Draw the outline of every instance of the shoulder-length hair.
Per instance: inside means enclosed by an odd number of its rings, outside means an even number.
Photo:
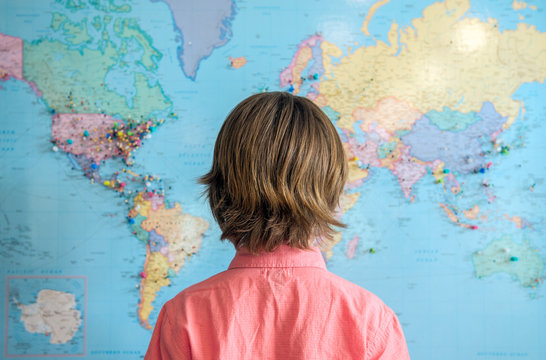
[[[219,133],[215,144],[212,169],[198,181],[206,186],[205,193],[208,198],[212,212],[222,231],[221,238],[230,240],[236,247],[246,246],[250,252],[272,251],[282,244],[303,249],[309,248],[314,240],[322,241],[331,239],[335,231],[333,227],[345,226],[334,217],[334,212],[346,182],[348,170],[346,157],[338,133],[329,118],[310,100],[284,92],[272,92],[253,95],[239,103],[227,117]]]

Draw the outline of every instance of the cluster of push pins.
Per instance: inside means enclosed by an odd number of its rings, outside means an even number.
[[[121,181],[115,177],[111,178],[113,179],[103,181],[103,185],[112,189],[116,190],[120,192],[124,192],[126,186],[126,182],[122,181]],[[120,174],[117,171],[114,175],[116,176]]]
[[[74,152],[69,149],[77,143],[78,147],[90,146],[88,147],[89,154],[82,153],[96,160],[85,170],[97,171],[99,166],[97,159],[105,160],[110,157],[122,157],[127,164],[130,156],[133,151],[141,146],[142,139],[148,139],[158,126],[162,124],[165,120],[150,120],[143,122],[137,122],[134,120],[130,119],[125,122],[114,122],[112,126],[102,133],[99,129],[95,128],[83,131],[79,134],[79,138],[68,138],[64,140],[57,138],[51,139],[54,144],[53,151],[58,151],[59,147],[56,145],[62,146],[68,152],[78,155],[78,148]],[[91,134],[90,131],[97,132],[97,134]],[[99,153],[103,154],[99,156],[93,154],[99,154]]]
[[[164,196],[165,192],[163,185],[163,181],[160,177],[152,175],[145,175],[142,177],[129,169],[123,168],[121,172],[126,174],[126,180],[119,180],[120,172],[118,171],[114,173],[111,179],[103,181],[103,185],[118,191],[122,193],[125,191],[127,184],[127,180],[131,180],[132,182],[140,180],[145,186],[144,190],[149,198],[156,195]],[[131,196],[132,191],[128,189],[127,194]],[[126,204],[130,201],[126,199]],[[152,187],[158,187],[153,189]]]
[[[319,79],[319,75],[316,73],[312,74],[310,74],[306,77],[300,77],[300,83],[302,83],[306,81],[307,80],[311,81],[315,81]],[[290,85],[288,89],[288,92],[293,93],[295,89],[293,84],[290,80]]]
[[[110,142],[116,142],[118,149],[118,156],[122,157],[127,160],[132,151],[139,147],[140,147],[142,138],[150,138],[152,133],[156,130],[157,125],[163,124],[163,119],[156,122],[149,120],[142,123],[138,123],[133,120],[129,120],[126,122],[114,123],[112,128],[105,134],[105,138]]]

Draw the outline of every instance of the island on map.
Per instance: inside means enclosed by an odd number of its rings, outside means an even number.
[[[39,292],[35,303],[25,305],[19,302],[14,298],[13,300],[21,311],[21,315],[20,319],[24,324],[26,331],[33,333],[39,333],[50,337],[50,344],[63,344],[69,342],[74,336],[82,322],[81,312],[76,309],[76,303],[75,296],[71,293],[47,289],[44,289]]]
[[[505,273],[509,274],[518,280],[523,287],[532,287],[538,285],[543,269],[543,263],[540,257],[536,251],[532,249],[526,241],[519,243],[514,242],[510,237],[506,236],[489,244],[485,249],[477,251],[473,255],[473,261],[476,274],[478,278],[489,276],[496,273]]]
[[[169,7],[172,13],[176,30],[180,32],[181,36],[178,40],[180,44],[177,50],[179,60],[184,74],[191,79],[195,79],[199,64],[202,60],[210,55],[214,49],[222,46],[228,42],[231,35],[231,22],[235,13],[233,0],[203,0],[198,2],[185,0],[181,1],[167,0],[152,0],[156,2],[165,2]]]
[[[235,69],[238,69],[242,67],[247,64],[247,59],[243,56],[239,57],[237,57],[235,58],[231,57],[229,58],[231,67]]]

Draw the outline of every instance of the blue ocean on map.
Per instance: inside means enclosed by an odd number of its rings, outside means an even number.
[[[412,359],[546,359],[546,291],[544,264],[546,257],[546,141],[546,66],[528,67],[534,56],[546,64],[546,7],[540,1],[406,1],[344,0],[283,1],[213,0],[200,3],[207,15],[195,30],[177,22],[190,2],[165,0],[93,0],[0,1],[3,16],[0,25],[0,275],[1,338],[6,346],[0,358],[21,358],[81,356],[87,359],[143,359],[161,306],[185,288],[226,269],[236,251],[230,243],[220,241],[220,231],[196,180],[210,169],[216,136],[228,112],[245,97],[261,91],[294,91],[317,102],[337,126],[355,175],[345,190],[347,205],[340,218],[347,226],[331,249],[324,252],[328,270],[373,292],[395,311],[402,325]],[[385,56],[407,60],[421,40],[451,36],[433,27],[415,31],[431,15],[448,17],[461,10],[457,24],[469,20],[488,25],[485,45],[511,35],[508,50],[498,47],[499,57],[518,53],[521,63],[510,72],[497,63],[474,64],[475,74],[492,73],[516,85],[503,93],[492,77],[482,78],[464,92],[452,85],[457,101],[433,106],[428,92],[436,94],[440,86],[412,95],[410,89],[421,89],[410,71],[431,73],[455,53],[435,53],[439,58],[409,66],[401,76]],[[82,320],[72,338],[58,345],[50,342],[53,327],[46,324],[33,333],[26,328],[20,305],[34,304],[41,290],[53,290],[73,295]],[[515,245],[506,249],[505,264],[478,260],[502,238]],[[380,122],[401,108],[420,114],[405,128],[406,117],[390,124]],[[395,86],[368,106],[369,98],[385,90],[370,80],[381,75]],[[462,64],[436,78],[464,79]],[[163,254],[181,237],[182,259]],[[170,269],[160,280],[150,276],[152,265]],[[64,58],[78,61],[63,62],[66,72],[50,73]],[[195,228],[168,227],[192,219]],[[147,224],[154,215],[162,225],[153,230]],[[381,109],[380,102],[387,99],[392,109]],[[411,33],[416,42],[401,43]],[[199,65],[189,74],[190,60]],[[195,52],[179,50],[196,44]],[[357,64],[358,55],[371,61]]]

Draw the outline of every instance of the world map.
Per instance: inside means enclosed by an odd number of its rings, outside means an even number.
[[[219,240],[220,232],[195,179],[209,171],[216,134],[229,111],[246,96],[263,91],[287,91],[313,100],[338,128],[349,162],[349,179],[335,216],[348,225],[322,250],[329,270],[377,294],[400,318],[412,359],[546,359],[546,299],[544,290],[546,157],[546,9],[540,2],[447,0],[443,1],[263,1],[81,0],[27,1],[1,1],[5,19],[0,24],[0,189],[0,285],[4,288],[2,320],[3,358],[64,357],[143,359],[160,307],[184,288],[226,269],[234,254],[232,245]]]

